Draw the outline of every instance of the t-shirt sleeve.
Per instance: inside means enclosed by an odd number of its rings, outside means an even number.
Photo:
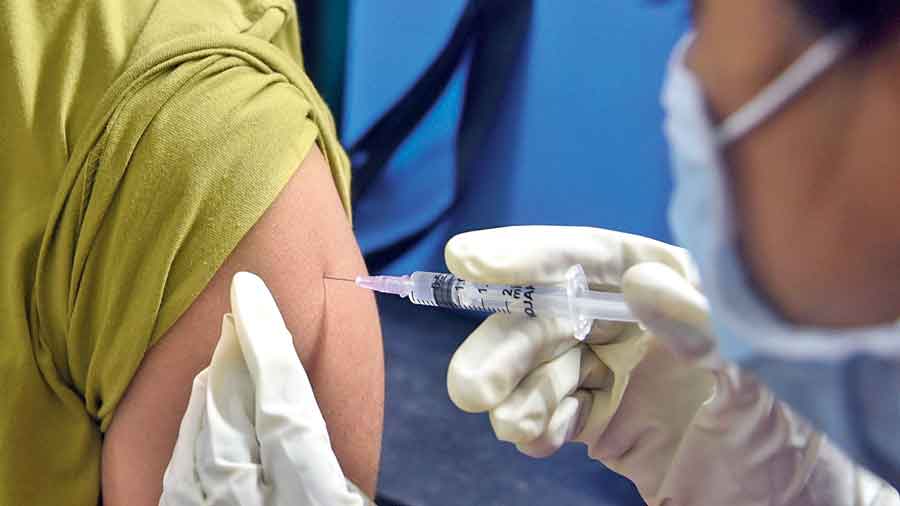
[[[86,408],[105,432],[113,413],[148,348],[156,342],[199,295],[232,250],[272,203],[316,141],[325,153],[340,150],[329,118],[316,118],[315,90],[304,90],[275,72],[263,72],[234,57],[224,56],[193,62],[170,71],[185,73],[177,78],[179,88],[156,109],[159,96],[151,85],[132,96],[111,123],[128,121],[128,111],[153,110],[153,116],[133,142],[119,142],[112,133],[98,158],[99,170],[85,184],[80,227],[91,234],[80,238],[76,262],[81,263],[68,288],[70,302],[65,354],[74,387],[83,394]],[[343,159],[329,160],[340,192],[346,203],[348,167]],[[115,177],[104,177],[103,160],[124,166]]]

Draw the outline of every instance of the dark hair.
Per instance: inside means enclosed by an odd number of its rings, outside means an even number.
[[[900,21],[900,0],[797,0],[804,10],[819,22],[824,28],[829,29],[845,26],[852,26],[859,30],[863,38],[871,42],[876,40],[887,34],[896,27]]]

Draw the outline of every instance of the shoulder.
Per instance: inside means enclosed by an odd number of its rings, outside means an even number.
[[[287,188],[299,165],[302,191],[331,192],[342,224],[347,222],[349,167],[332,126],[314,113],[316,97],[301,90],[279,73],[267,73],[225,56],[202,68],[188,68],[176,89],[155,89],[152,84],[135,91],[115,113],[96,148],[86,153],[79,174],[59,203],[57,226],[51,229],[38,268],[42,288],[35,303],[48,328],[65,329],[63,344],[55,347],[85,402],[86,411],[106,428],[146,350],[157,342],[199,296],[228,257]],[[314,151],[325,181],[307,181],[304,159]],[[307,233],[291,242],[301,248],[312,238]],[[316,202],[309,196],[303,195],[303,202]],[[311,213],[324,219],[322,210]]]
[[[229,311],[229,285],[234,272],[252,271],[265,280],[276,299],[294,339],[297,352],[306,367],[330,430],[334,448],[347,475],[371,493],[378,461],[383,388],[383,367],[380,335],[373,296],[355,288],[326,286],[322,277],[326,272],[350,276],[365,269],[326,162],[318,149],[313,149],[273,204],[234,249],[190,307],[147,353],[116,413],[104,444],[104,497],[158,497],[160,480],[176,437],[178,426],[189,396],[193,376],[207,365],[218,338],[222,315]]]

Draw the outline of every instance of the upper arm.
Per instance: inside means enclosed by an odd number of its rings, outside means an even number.
[[[148,351],[119,406],[103,443],[102,482],[104,504],[156,504],[161,490],[162,475],[170,457],[195,375],[207,365],[219,336],[222,315],[229,311],[229,284],[234,273],[246,270],[257,274],[268,284],[294,337],[295,347],[307,370],[330,433],[332,444],[346,476],[372,496],[374,492],[380,449],[383,406],[383,362],[380,331],[373,296],[349,284],[323,282],[323,273],[350,277],[366,270],[324,158],[315,146],[273,204],[243,238],[201,294],[155,346]]]

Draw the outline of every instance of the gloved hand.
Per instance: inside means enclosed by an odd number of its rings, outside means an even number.
[[[374,504],[344,477],[331,446],[327,430],[306,373],[295,351],[292,338],[270,293],[261,279],[250,273],[237,273],[233,279],[231,289],[231,313],[224,316],[221,336],[210,365],[195,378],[189,404],[182,421],[174,451],[164,476],[161,506],[221,505],[356,506]]]
[[[582,264],[592,289],[621,291],[641,324],[596,323],[584,344],[574,340],[569,321],[525,318],[500,314],[491,316],[465,340],[452,358],[448,374],[448,390],[453,403],[467,412],[488,412],[497,438],[514,443],[521,452],[537,457],[550,455],[569,440],[586,443],[590,457],[633,480],[648,505],[877,505],[900,504],[896,491],[853,463],[749,375],[716,357],[706,301],[696,289],[697,277],[685,251],[642,237],[598,229],[559,227],[512,227],[461,234],[448,241],[445,252],[447,266],[458,277],[485,283],[562,284],[569,266]]]

